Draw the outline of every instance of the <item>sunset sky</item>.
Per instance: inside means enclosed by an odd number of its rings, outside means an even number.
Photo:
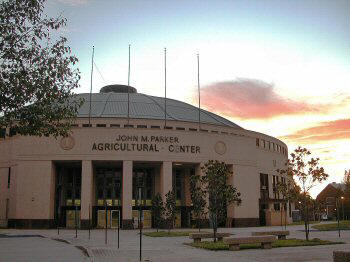
[[[128,54],[128,45],[131,44],[131,85],[137,88],[138,92],[162,97],[164,93],[164,64],[163,49],[167,47],[167,97],[197,105],[197,67],[196,54],[200,53],[200,74],[202,107],[226,117],[245,128],[275,136],[287,143],[291,152],[297,145],[306,146],[318,157],[330,176],[329,180],[311,191],[314,197],[328,182],[341,182],[345,170],[350,168],[350,17],[350,0],[298,0],[294,1],[280,0],[252,0],[200,1],[182,0],[171,1],[161,0],[48,0],[46,13],[53,17],[62,13],[68,20],[68,25],[60,32],[68,37],[70,46],[80,61],[81,88],[75,92],[90,92],[91,46],[95,45],[95,72],[93,80],[93,92],[98,92],[101,87],[107,84],[127,84]]]

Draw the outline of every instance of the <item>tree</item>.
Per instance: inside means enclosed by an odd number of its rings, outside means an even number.
[[[193,209],[193,213],[196,219],[197,223],[197,227],[200,232],[201,224],[201,219],[205,212],[204,212],[206,204],[205,193],[205,192],[202,188],[202,182],[199,174],[191,174],[190,179],[190,193],[192,204]]]
[[[345,184],[345,188],[344,193],[346,199],[350,199],[350,168],[349,170],[345,170],[344,174],[343,183]]]
[[[10,128],[15,132],[23,135],[50,136],[64,136],[68,135],[70,127],[75,118],[82,101],[73,96],[72,89],[79,87],[80,71],[74,67],[78,60],[71,52],[71,48],[67,45],[67,38],[59,35],[61,27],[66,25],[67,20],[61,16],[54,18],[50,18],[43,14],[45,0],[5,0],[0,2],[0,125],[0,129]]]
[[[174,227],[174,224],[176,216],[176,198],[174,190],[170,191],[166,194],[165,211],[165,216],[166,220],[168,223],[168,234],[170,234],[170,229]]]
[[[278,182],[276,185],[276,189],[279,194],[281,194],[285,204],[296,201],[298,195],[297,194],[297,189],[294,180],[287,180],[287,182]],[[280,209],[281,213],[281,227],[282,225],[282,217],[283,209],[284,209],[285,213],[285,230],[287,226],[287,208]],[[277,170],[280,174],[284,172],[283,170]]]
[[[308,149],[299,147],[293,151],[290,155],[290,159],[287,160],[287,167],[285,172],[293,177],[300,184],[302,200],[304,212],[304,219],[306,239],[308,242],[309,238],[309,227],[308,198],[310,189],[314,187],[317,183],[321,183],[328,178],[328,174],[325,173],[324,168],[320,166],[319,162],[319,158],[314,158],[310,157],[311,153]]]
[[[216,160],[209,160],[202,168],[204,175],[202,180],[204,185],[205,192],[208,194],[209,202],[208,211],[209,209],[209,216],[212,224],[214,235],[214,241],[216,241],[216,236],[217,232],[218,222],[225,218],[226,211],[226,207],[231,204],[235,204],[239,205],[241,202],[240,194],[236,188],[231,185],[228,185],[227,182],[232,173],[229,169],[225,162],[220,162]]]
[[[154,219],[154,223],[157,230],[157,232],[158,232],[161,221],[162,223],[163,218],[164,208],[162,198],[160,194],[158,192],[152,199],[152,215]]]

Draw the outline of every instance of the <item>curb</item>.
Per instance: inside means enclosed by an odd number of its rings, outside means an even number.
[[[75,245],[71,242],[65,239],[59,238],[51,238],[51,239],[56,241],[65,243],[71,245],[80,250],[83,254],[85,256],[89,258],[91,258],[92,257],[90,252],[89,249],[83,246],[77,245]]]

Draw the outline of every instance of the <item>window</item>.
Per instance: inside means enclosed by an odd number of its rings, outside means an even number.
[[[9,167],[8,170],[8,183],[7,188],[10,188],[11,176],[11,167]]]
[[[135,126],[133,125],[128,124],[124,125],[124,128],[133,128]]]
[[[274,203],[274,209],[275,211],[279,211],[280,209],[280,203]]]
[[[185,130],[185,128],[183,127],[176,127],[176,130]]]
[[[260,185],[262,190],[264,190],[268,189],[268,174],[262,174],[261,172],[260,177]]]
[[[269,140],[268,145],[269,151],[271,148],[271,142]]]
[[[110,124],[110,127],[120,127],[120,124]]]
[[[262,140],[262,145],[264,149],[266,145],[265,140]]]
[[[106,127],[106,124],[98,124],[95,126],[100,127]]]
[[[260,173],[260,199],[265,200],[267,200],[269,197],[269,193],[268,178],[268,174],[264,174]]]
[[[81,126],[86,127],[92,127],[92,124],[84,124]]]
[[[151,126],[152,129],[160,129],[160,126]]]
[[[154,192],[154,169],[149,168],[143,169],[145,168],[138,168],[133,171],[133,183],[132,187],[133,187],[132,193],[133,199],[135,203],[140,203],[138,202],[139,198],[139,188],[141,188],[141,204],[147,206],[151,205],[151,200],[153,196]]]
[[[273,188],[274,198],[277,199],[278,197],[277,189],[278,177],[274,175],[273,176]]]
[[[335,197],[326,197],[326,203],[329,204],[335,203]]]
[[[173,129],[173,127],[169,126],[164,126],[164,129]]]
[[[147,125],[137,125],[137,128],[147,128]]]
[[[117,168],[105,168],[101,167],[96,169],[96,177],[95,175],[96,183],[96,198],[97,202],[100,206],[104,205],[106,200],[107,205],[114,206],[118,206],[120,203],[120,198],[121,189],[120,187],[121,183],[120,183],[122,175],[121,174],[121,170]]]
[[[189,131],[197,131],[197,129],[193,128],[189,128]]]
[[[11,137],[16,135],[17,133],[15,129],[14,128],[10,128],[9,135]]]
[[[181,171],[182,170],[176,169],[174,174],[173,175],[173,188],[175,192],[176,196],[176,200],[182,200],[183,186],[183,177]]]
[[[256,146],[259,147],[259,138],[256,138]]]
[[[5,138],[6,134],[6,130],[7,129],[3,128],[1,129],[0,130],[0,138]]]

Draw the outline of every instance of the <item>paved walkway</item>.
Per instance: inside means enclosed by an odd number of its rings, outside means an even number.
[[[191,242],[187,237],[159,238],[155,238],[143,236],[142,240],[143,246],[143,261],[172,262],[178,261],[185,262],[222,261],[222,262],[243,261],[281,261],[285,262],[300,261],[332,261],[332,254],[333,250],[350,250],[350,231],[343,231],[340,240],[336,231],[324,232],[315,232],[311,232],[310,238],[318,238],[328,240],[343,241],[347,244],[306,247],[276,248],[269,250],[256,249],[248,250],[242,250],[237,252],[225,251],[211,251],[194,248],[189,246],[183,245],[184,242]],[[88,239],[88,231],[79,230],[77,239],[74,230],[60,230],[59,237],[56,230],[7,230],[8,233],[15,234],[40,234],[49,238],[60,238],[69,241],[73,249],[66,252],[65,256],[81,254],[79,260],[74,258],[66,260],[46,260],[39,256],[36,261],[85,261],[90,261],[99,262],[116,261],[120,262],[129,261],[139,261],[139,235],[137,230],[124,231],[120,230],[120,249],[117,248],[117,234],[115,230],[108,230],[108,245],[104,244],[105,239],[104,230],[93,230],[91,233],[91,240]],[[254,228],[223,228],[218,231],[223,232],[229,232],[238,235],[250,235],[252,231],[280,230],[282,227],[258,227]],[[306,234],[302,231],[304,226],[287,226],[291,233],[290,237],[304,239]],[[87,249],[90,256],[84,258],[78,249],[73,252],[75,246],[83,246]],[[50,248],[54,250],[59,251],[57,244],[66,247],[70,245],[58,242],[52,247],[39,246],[35,252],[39,252],[40,248],[45,249]],[[0,241],[0,254],[2,254],[4,247]],[[6,244],[11,249],[15,242]],[[30,261],[28,260],[3,260],[6,261]],[[23,248],[17,246],[18,251]],[[46,241],[42,239],[36,241]],[[46,245],[52,241],[47,241]]]
[[[41,237],[35,236],[26,237],[11,233],[12,237],[7,237],[3,235],[1,230],[0,232],[0,262],[39,262],[43,261],[58,262],[67,262],[71,261],[78,262],[89,261],[87,257],[83,253],[83,252],[72,245],[65,243]]]

